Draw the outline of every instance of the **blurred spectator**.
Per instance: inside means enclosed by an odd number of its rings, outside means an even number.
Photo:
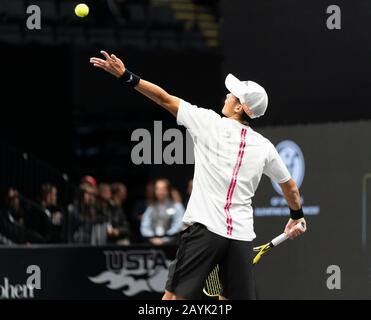
[[[110,215],[111,207],[112,194],[111,187],[109,184],[105,183],[100,183],[98,187],[98,195],[96,203],[97,211],[98,209],[98,214],[107,219],[108,219],[109,215]]]
[[[146,184],[145,189],[144,199],[141,199],[135,202],[133,208],[131,218],[131,223],[132,231],[137,235],[141,237],[140,227],[143,215],[147,208],[153,204],[154,200],[154,185],[152,181],[151,181]]]
[[[112,198],[115,203],[119,203],[122,205],[123,205],[127,198],[127,190],[126,186],[122,183],[121,183],[115,182],[117,183],[113,183],[111,187],[112,189]]]
[[[187,184],[186,195],[184,202],[184,205],[186,208],[189,201],[192,191],[193,187],[193,179],[190,179]]]
[[[184,212],[184,208],[181,202],[179,194],[173,193],[170,182],[166,179],[158,179],[154,185],[154,203],[150,206],[147,209],[144,213],[141,225],[141,233],[143,237],[149,238],[150,243],[157,245],[162,245],[171,241],[175,235],[177,235],[181,230],[183,225],[182,223],[182,219]],[[178,199],[174,199],[171,197],[175,195]]]
[[[177,189],[173,188],[171,188],[171,199],[176,203],[182,203],[182,197],[180,193]]]
[[[107,239],[107,225],[103,216],[99,214],[96,205],[97,190],[96,185],[96,180],[89,176],[87,180],[85,176],[81,181],[80,187],[75,204],[70,207],[70,229],[72,232],[72,238],[73,242],[91,244],[105,244]]]
[[[129,225],[124,209],[124,204],[127,198],[127,190],[126,186],[122,183],[112,183],[112,206],[110,218],[107,232],[108,232],[109,243],[111,242],[122,245],[126,245],[130,244],[129,238],[130,234],[129,229],[130,231]]]
[[[49,184],[43,184],[41,188],[41,207],[45,210],[44,221],[44,233],[42,233],[48,242],[56,243],[60,243],[65,241],[65,219],[64,214],[62,208],[58,204],[58,191],[56,186]]]
[[[44,243],[44,238],[39,234],[30,228],[31,222],[32,224],[32,219],[25,208],[21,203],[21,199],[19,193],[16,189],[11,188],[8,191],[5,201],[5,205],[4,209],[0,213],[0,231],[1,235],[15,243],[23,244],[30,243]]]
[[[87,175],[87,176],[82,177],[80,182],[80,186],[85,185],[85,186],[87,185],[93,187],[94,189],[97,185],[96,179],[94,177],[90,176]]]
[[[25,225],[26,222],[28,217],[26,217],[25,210],[21,203],[19,192],[15,189],[10,188],[8,191],[7,197],[5,201],[6,205],[6,209],[7,213],[11,216],[13,221],[20,224],[21,225]]]
[[[127,196],[126,186],[121,183],[115,183],[112,186],[106,183],[100,183],[98,187],[96,181],[93,177],[87,176],[81,180],[80,191],[80,195],[79,199],[72,209],[72,219],[74,223],[73,241],[81,243],[86,243],[102,245],[108,243],[114,243],[124,245],[129,244],[129,226],[123,209],[123,205]]]

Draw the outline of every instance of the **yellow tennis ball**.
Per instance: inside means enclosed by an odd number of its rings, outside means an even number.
[[[89,13],[89,8],[86,4],[82,3],[81,3],[77,5],[76,5],[75,9],[75,13],[77,16],[82,18],[87,16]]]

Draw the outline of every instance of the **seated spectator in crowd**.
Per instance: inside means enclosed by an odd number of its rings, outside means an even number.
[[[118,244],[123,245],[129,245],[130,243],[129,236],[130,238],[130,230],[128,221],[125,212],[124,208],[124,204],[127,198],[127,190],[126,186],[122,183],[113,183],[111,187],[112,193],[112,201],[111,212],[109,221],[108,236],[109,242]]]
[[[32,218],[29,214],[29,211],[22,206],[20,197],[19,192],[15,189],[11,188],[8,191],[5,201],[5,206],[1,212],[0,210],[0,234],[5,238],[9,240],[14,243],[20,244],[37,243],[41,243],[46,242],[44,238],[34,230],[31,228],[32,222]]]
[[[98,214],[96,205],[97,191],[97,184],[95,179],[89,175],[82,178],[77,199],[74,205],[70,206],[69,210],[70,212],[70,229],[72,232],[72,241],[77,243],[94,244],[105,244],[107,239],[107,224],[102,217],[102,215]]]
[[[131,222],[132,232],[138,237],[137,241],[140,241],[142,238],[140,230],[141,223],[143,215],[147,208],[153,204],[154,198],[154,185],[152,181],[151,181],[146,184],[145,190],[144,199],[137,200],[134,204],[131,216]]]
[[[154,188],[154,203],[145,210],[141,225],[141,232],[142,236],[148,238],[150,243],[154,245],[162,245],[172,241],[177,234],[182,230],[183,225],[182,220],[184,212],[184,208],[178,194],[172,192],[171,183],[166,179],[159,179],[155,181]],[[179,199],[173,199],[172,195],[177,195]]]
[[[65,217],[62,209],[58,204],[58,191],[56,186],[49,184],[43,184],[41,188],[41,207],[45,210],[44,221],[44,230],[42,233],[49,243],[60,243],[65,241]]]
[[[116,183],[113,188],[108,183],[100,183],[98,187],[94,177],[87,176],[82,179],[80,186],[80,198],[73,207],[71,216],[74,223],[73,230],[74,228],[73,237],[74,242],[94,244],[95,245],[101,245],[109,243],[114,243],[124,245],[129,244],[129,226],[122,207],[126,197],[126,187],[122,184]]]
[[[179,191],[176,189],[172,187],[171,190],[171,199],[172,199],[174,203],[182,203],[182,197]]]
[[[6,204],[5,209],[6,207],[6,212],[10,215],[11,219],[12,220],[17,223],[25,226],[28,222],[29,224],[29,219],[26,215],[25,209],[23,205],[21,205],[21,202],[18,190],[12,188],[8,190],[8,192],[7,197],[5,201]]]
[[[101,220],[108,220],[110,215],[112,205],[111,200],[112,202],[112,195],[111,186],[107,183],[100,183],[98,187],[98,195],[96,201],[96,206],[98,215],[103,219]]]
[[[123,207],[128,195],[127,194],[127,188],[123,183],[116,182],[111,185],[112,194],[112,198],[113,202],[122,206]]]

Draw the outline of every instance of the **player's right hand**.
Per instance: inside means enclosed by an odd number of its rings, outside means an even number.
[[[109,55],[107,52],[102,50],[101,53],[105,58],[105,60],[103,59],[98,58],[94,57],[90,58],[90,63],[94,66],[102,69],[110,73],[118,78],[122,76],[125,71],[125,66],[121,59],[117,58],[114,54]]]
[[[306,231],[307,228],[305,219],[303,218],[296,220],[294,220],[290,218],[287,224],[286,224],[284,232],[285,232],[290,239],[293,239],[302,234]]]

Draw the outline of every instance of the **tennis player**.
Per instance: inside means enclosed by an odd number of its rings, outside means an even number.
[[[168,93],[156,85],[142,79],[127,69],[122,61],[114,55],[101,50],[105,59],[91,58],[90,62],[96,67],[100,68],[114,75],[126,85],[132,87],[164,108],[177,118],[177,123],[186,127],[194,140],[195,168],[192,193],[183,220],[189,226],[182,234],[176,258],[170,266],[164,299],[200,299],[205,281],[209,273],[215,265],[219,264],[222,299],[256,299],[255,294],[252,268],[253,242],[254,237],[252,199],[263,173],[279,184],[290,209],[291,216],[284,229],[290,238],[295,238],[307,229],[294,228],[298,223],[305,222],[298,188],[296,184],[272,143],[248,126],[251,119],[263,116],[268,106],[268,96],[263,87],[252,81],[241,81],[231,74],[226,77],[225,84],[230,93],[226,97],[222,111],[223,117],[211,110],[200,108]]]

